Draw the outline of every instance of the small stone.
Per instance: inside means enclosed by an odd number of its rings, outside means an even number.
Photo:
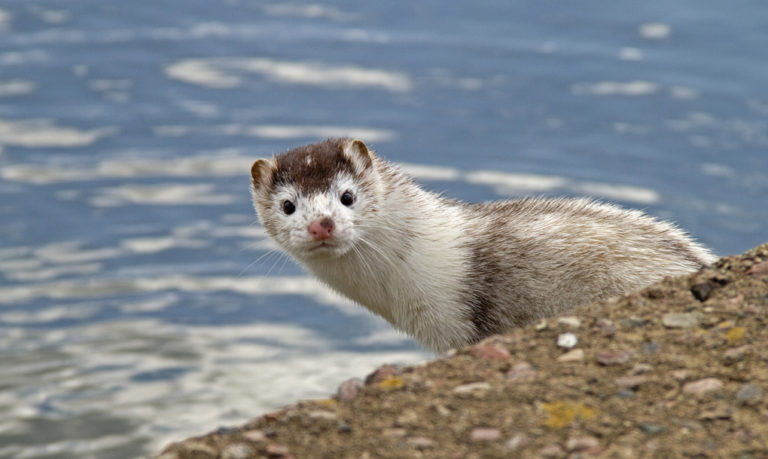
[[[541,321],[537,323],[534,327],[536,331],[542,331],[548,328],[548,324],[546,320],[547,319],[542,319]]]
[[[685,328],[698,326],[701,321],[702,315],[699,311],[688,313],[667,313],[662,316],[662,324],[668,328]]]
[[[647,323],[646,319],[636,316],[631,316],[621,321],[623,325],[630,327],[636,328],[638,327],[642,327]]]
[[[221,459],[246,459],[250,458],[254,456],[254,452],[247,444],[243,443],[234,443],[226,446],[221,453]]]
[[[509,351],[506,348],[499,344],[491,343],[487,343],[478,345],[472,348],[471,352],[477,357],[487,360],[495,360],[506,361],[511,358]]]
[[[752,277],[757,278],[764,276],[768,276],[768,261],[765,261],[754,265],[748,269],[746,273]]]
[[[648,377],[640,375],[630,376],[618,377],[614,379],[614,381],[618,387],[626,389],[634,388],[646,382]]]
[[[682,381],[688,379],[689,375],[689,371],[682,369],[678,369],[680,370],[672,370],[667,373],[673,378],[679,381]]]
[[[521,383],[527,382],[531,382],[535,380],[536,374],[536,370],[534,370],[531,364],[527,362],[519,362],[514,364],[511,369],[507,373],[507,378],[510,382]]]
[[[729,349],[724,352],[723,357],[726,365],[730,365],[739,361],[743,360],[745,356],[749,354],[751,348],[750,344],[741,346]]]
[[[747,383],[742,386],[737,392],[735,396],[738,405],[749,405],[751,406],[759,404],[762,400],[764,395],[764,391],[761,387],[754,384]]]
[[[505,444],[505,447],[510,450],[515,450],[519,448],[524,445],[528,441],[525,435],[519,433],[510,438]]]
[[[476,428],[472,430],[470,437],[472,441],[492,441],[497,440],[501,437],[501,433],[499,429],[493,428]]]
[[[623,400],[631,398],[635,396],[635,394],[633,390],[624,388],[618,391],[617,391],[616,395],[619,399],[623,399]]]
[[[407,439],[407,443],[412,446],[419,450],[431,448],[433,445],[433,441],[428,438],[419,436],[421,437],[414,437]]]
[[[663,426],[658,424],[647,422],[642,422],[637,425],[642,431],[648,434],[657,434],[663,432],[666,428]]]
[[[598,439],[592,436],[581,436],[579,437],[570,437],[566,442],[566,449],[569,451],[583,451],[599,447],[599,443]]]
[[[557,346],[568,349],[575,347],[578,342],[578,339],[576,335],[572,333],[563,333],[558,336],[557,341]]]
[[[629,361],[632,356],[632,352],[625,350],[605,350],[597,353],[596,358],[597,362],[605,366],[616,365],[620,365],[625,363]]]
[[[322,410],[315,410],[308,413],[308,417],[313,419],[330,420],[336,420],[337,416],[336,414],[328,411]]]
[[[250,430],[243,433],[243,437],[250,441],[255,442],[260,442],[265,440],[266,436],[263,431],[256,429]]]
[[[576,317],[572,316],[564,316],[566,317],[562,317],[558,318],[558,325],[560,325],[569,327],[574,328],[579,328],[581,325],[581,320]]]
[[[453,392],[456,394],[483,394],[491,388],[490,384],[486,382],[476,382],[458,386],[454,388]]]
[[[560,457],[565,456],[565,451],[558,445],[553,443],[545,446],[538,452],[538,456],[543,457]]]
[[[268,456],[273,457],[282,457],[287,456],[290,452],[289,448],[286,446],[272,443],[268,445],[266,449]]]
[[[653,367],[651,365],[643,363],[638,363],[633,366],[633,367],[629,372],[630,375],[637,375],[641,374],[646,373],[652,370]]]
[[[599,319],[595,324],[599,332],[605,336],[609,336],[610,337],[615,335],[617,330],[615,324],[611,321],[607,319]]]
[[[556,361],[563,362],[576,362],[584,360],[584,350],[580,349],[574,349],[558,357]]]
[[[451,412],[448,408],[441,404],[438,404],[434,406],[434,407],[438,414],[444,417],[450,416]]]
[[[354,377],[343,382],[339,386],[337,391],[336,398],[340,401],[344,402],[349,401],[357,397],[363,387],[363,381],[359,378]]]
[[[402,428],[389,428],[382,431],[382,435],[387,437],[400,438],[405,437],[407,433],[406,429]]]
[[[337,431],[340,433],[349,433],[352,431],[352,427],[347,423],[344,421],[338,421],[336,424]]]
[[[704,378],[685,384],[682,389],[683,393],[700,396],[708,393],[722,389],[723,385],[723,382],[715,378]]]
[[[707,282],[703,283],[697,284],[691,287],[691,292],[696,299],[702,302],[706,301],[710,297],[711,293],[715,290],[715,284]]]

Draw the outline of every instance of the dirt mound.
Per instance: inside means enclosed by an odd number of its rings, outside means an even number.
[[[768,285],[768,243],[741,255],[724,258],[713,266],[688,276],[668,279],[636,293],[580,309],[573,316],[549,319],[536,325],[491,338],[419,366],[402,367],[382,366],[364,380],[345,381],[335,398],[303,402],[263,416],[239,428],[224,429],[167,446],[160,458],[326,457],[331,458],[391,457],[565,457],[609,456],[614,457],[768,457]]]

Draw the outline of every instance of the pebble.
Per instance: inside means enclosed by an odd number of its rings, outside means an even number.
[[[290,452],[288,447],[283,445],[275,444],[269,444],[266,449],[267,455],[274,457],[282,457],[287,456]]]
[[[688,379],[689,375],[689,370],[680,369],[678,370],[672,370],[667,373],[673,378],[679,381],[682,381]]]
[[[691,292],[695,298],[702,302],[706,301],[710,297],[711,293],[716,289],[713,283],[706,282],[704,283],[697,284],[691,287]]]
[[[582,451],[592,449],[598,447],[599,443],[598,439],[592,436],[581,436],[579,437],[570,437],[566,442],[566,449],[569,451]]]
[[[581,320],[576,317],[572,316],[564,316],[566,317],[562,317],[558,318],[558,325],[561,325],[573,328],[579,328],[581,325]]]
[[[704,378],[685,384],[682,389],[683,393],[694,395],[702,395],[719,390],[723,387],[723,382],[715,378]]]
[[[742,360],[746,355],[750,352],[751,346],[747,345],[743,345],[738,347],[729,349],[723,353],[723,357],[726,365],[732,364]]]
[[[514,450],[519,448],[525,444],[527,440],[526,435],[519,433],[510,438],[505,444],[505,447],[510,450]]]
[[[235,443],[226,446],[221,453],[221,459],[246,459],[250,458],[254,456],[254,452],[247,444],[243,443]]]
[[[322,410],[309,411],[308,416],[313,419],[336,420],[337,416],[336,414],[328,411]]]
[[[617,331],[615,324],[611,321],[607,319],[599,319],[595,324],[599,332],[605,336],[609,336],[610,337],[615,335]]]
[[[746,273],[752,277],[757,278],[768,275],[768,261],[765,261],[752,266],[748,269]]]
[[[631,376],[618,377],[613,380],[620,388],[634,388],[646,382],[649,379],[645,376],[639,375]]]
[[[572,333],[563,333],[558,336],[557,341],[557,346],[568,349],[575,347],[578,342],[578,339],[576,335]]]
[[[643,363],[638,363],[633,366],[633,367],[629,372],[630,375],[637,375],[641,374],[646,373],[652,370],[653,367],[651,365]]]
[[[546,320],[547,319],[542,319],[541,321],[537,323],[534,327],[536,331],[542,331],[548,328],[548,324]]]
[[[266,436],[263,431],[256,429],[252,430],[250,430],[243,433],[243,437],[250,441],[257,442],[263,441],[266,437]]]
[[[407,440],[408,444],[418,449],[425,449],[429,448],[433,446],[433,442],[431,439],[424,437],[412,437]]]
[[[737,392],[735,396],[737,404],[742,405],[755,405],[759,404],[762,400],[764,395],[764,391],[761,387],[754,384],[747,383],[742,386]]]
[[[519,383],[528,382],[532,382],[536,376],[536,372],[530,363],[522,361],[524,362],[519,362],[513,365],[506,375],[509,381]]]
[[[625,363],[629,361],[632,356],[631,352],[627,350],[607,350],[605,351],[601,351],[597,353],[596,358],[597,362],[605,366],[616,365],[620,365]]]
[[[453,389],[454,394],[473,394],[483,393],[487,391],[491,388],[490,384],[486,382],[476,382],[458,386]]]
[[[359,378],[355,377],[347,380],[341,383],[338,388],[336,398],[340,401],[344,402],[352,400],[358,396],[363,387],[363,381]]]
[[[638,425],[641,430],[648,434],[657,434],[663,432],[666,428],[663,426],[658,424],[647,422],[642,422],[638,424]]]
[[[559,445],[555,444],[550,444],[545,446],[539,451],[538,456],[543,457],[560,457],[565,456],[565,452],[563,450]]]
[[[631,316],[621,321],[623,325],[630,327],[643,327],[646,323],[647,322],[644,318],[636,316]]]
[[[557,360],[560,362],[575,362],[584,360],[584,351],[581,349],[574,349],[558,357]]]
[[[388,437],[400,438],[405,437],[407,433],[406,429],[402,428],[388,428],[382,431],[382,435]]]
[[[662,316],[662,324],[668,328],[685,328],[697,326],[701,322],[702,314],[697,311],[696,312],[686,313],[667,313]]]
[[[511,358],[509,351],[502,345],[494,343],[486,343],[473,347],[471,351],[475,356],[486,360],[495,360],[506,361]]]
[[[492,441],[497,440],[501,437],[501,433],[499,429],[493,428],[476,428],[472,430],[470,437],[472,441]]]

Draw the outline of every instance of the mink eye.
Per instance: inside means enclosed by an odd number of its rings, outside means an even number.
[[[284,201],[282,206],[283,210],[286,215],[290,215],[295,212],[296,208],[294,204],[291,201],[288,200]]]
[[[346,206],[350,206],[353,204],[354,200],[354,195],[349,191],[345,191],[341,196],[340,200],[343,205]]]

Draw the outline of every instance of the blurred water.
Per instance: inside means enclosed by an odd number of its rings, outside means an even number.
[[[104,2],[100,0],[41,1],[5,0],[0,7],[0,457],[133,457],[150,453],[169,441],[241,421],[300,398],[327,396],[343,378],[362,375],[382,362],[417,362],[430,356],[360,308],[332,294],[276,253],[252,213],[247,190],[251,160],[336,134],[362,137],[386,158],[401,162],[428,187],[471,202],[530,194],[593,195],[674,220],[720,254],[737,253],[768,239],[768,52],[768,8],[758,0],[729,3],[696,0],[634,4],[595,2],[332,2],[309,4],[230,0]]]

